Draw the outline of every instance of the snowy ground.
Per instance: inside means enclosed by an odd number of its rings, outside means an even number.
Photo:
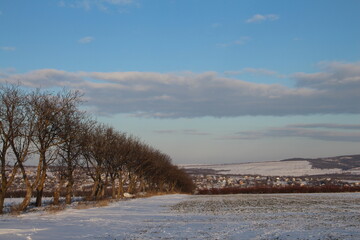
[[[287,239],[291,240],[310,239],[318,240],[353,239],[360,239],[360,193],[344,193],[340,194],[294,194],[272,195],[229,195],[207,196],[169,195],[115,202],[106,207],[79,210],[74,208],[53,214],[37,212],[16,216],[0,216],[0,239],[98,239],[102,240],[137,239],[262,239]]]
[[[34,210],[35,211],[39,210],[41,211],[45,209],[45,208],[53,203],[54,199],[51,197],[43,197],[42,199],[42,203],[43,207],[35,207],[36,198],[32,197],[34,198],[31,198],[31,203],[28,209],[30,211]],[[12,206],[15,206],[21,204],[23,200],[23,198],[5,198],[4,207],[3,209],[4,213],[9,213]],[[83,197],[73,197],[72,200],[73,206],[76,206],[77,203],[83,200]],[[64,203],[65,202],[65,198],[61,197],[59,200]],[[1,214],[0,216],[1,218]],[[1,236],[0,239],[1,240]]]
[[[181,167],[185,168],[190,168],[211,169],[219,171],[219,174],[249,175],[277,176],[296,176],[313,175],[332,174],[336,173],[341,174],[345,173],[360,174],[360,169],[353,169],[348,171],[344,171],[340,169],[335,168],[331,169],[318,169],[312,168],[311,162],[305,161],[276,161],[272,162],[268,162],[246,163],[234,164],[212,165],[181,165]]]

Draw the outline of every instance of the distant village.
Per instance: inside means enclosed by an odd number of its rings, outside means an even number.
[[[93,186],[93,180],[88,176],[87,176],[85,172],[80,169],[76,169],[74,172],[75,179],[74,188],[74,192],[83,192],[90,191]],[[60,183],[63,187],[68,183],[62,180],[59,174],[55,171],[50,171],[47,173],[46,180],[44,186],[44,192],[49,198],[56,187],[60,187]],[[18,172],[15,176],[12,184],[9,189],[10,197],[17,197],[25,192],[26,186],[22,178],[22,174]],[[35,179],[36,167],[27,167],[26,170],[30,180],[32,183]],[[8,173],[11,171],[7,171]]]
[[[290,159],[274,162],[263,163],[260,167],[258,164],[247,163],[237,166],[235,163],[234,167],[239,169],[243,166],[252,170],[252,172],[257,172],[253,169],[258,169],[260,174],[251,173],[250,175],[240,171],[231,171],[231,165],[224,165],[220,167],[216,165],[211,169],[211,165],[203,167],[199,166],[184,166],[187,173],[191,175],[196,186],[197,190],[232,188],[250,188],[265,187],[269,188],[290,187],[320,187],[329,186],[343,188],[355,187],[357,190],[360,186],[360,155],[349,155],[345,156],[341,156],[312,159],[304,159],[298,158]],[[281,168],[281,171],[264,171],[264,169],[272,169],[268,167],[275,164]],[[304,168],[303,174],[296,173],[292,176],[293,168],[299,168],[299,165]],[[315,169],[312,175],[308,168],[310,164],[311,170]],[[340,170],[336,172],[335,169]],[[320,171],[324,169],[326,171]]]
[[[331,177],[317,177],[305,176],[301,177],[277,176],[279,177],[271,176],[249,175],[240,175],[234,176],[228,175],[206,174],[196,174],[192,173],[193,180],[196,185],[198,190],[215,188],[236,187],[245,188],[261,186],[273,187],[298,186],[323,186],[327,185],[338,186],[360,186],[360,179],[350,180],[339,179]]]

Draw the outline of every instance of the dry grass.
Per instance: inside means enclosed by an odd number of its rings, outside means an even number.
[[[66,205],[64,204],[60,204],[62,205],[51,205],[45,208],[45,210],[46,212],[54,214],[64,210],[66,207]]]
[[[145,198],[155,196],[169,195],[173,194],[177,194],[180,192],[175,192],[176,191],[172,192],[144,192],[146,193],[139,195],[141,194],[137,194],[135,198]]]
[[[111,201],[112,200],[106,199],[97,201],[93,202],[95,201],[88,202],[90,201],[79,202],[79,204],[74,208],[79,209],[85,209],[97,207],[103,207],[108,206]]]
[[[101,200],[97,202],[96,202],[95,206],[98,207],[103,207],[108,206],[111,201],[112,200],[104,199],[106,200]]]
[[[108,206],[110,203],[118,201],[128,200],[130,198],[110,199],[94,200],[89,198],[88,199],[81,201],[80,201],[73,207],[76,209],[85,209]],[[68,206],[64,203],[59,204],[61,205],[56,205],[54,204],[46,206],[42,208],[34,208],[29,210],[29,209],[26,211],[45,211],[50,214],[55,214],[66,209],[67,207]],[[153,191],[155,192],[145,192],[136,194],[135,193],[133,198],[146,198],[156,196],[166,195],[171,194],[175,194],[179,192],[157,192]],[[24,212],[20,210],[20,204],[15,204],[10,207],[9,214],[14,215],[19,215]]]
[[[9,213],[11,215],[17,216],[15,215],[19,215],[23,212],[20,210],[20,204],[13,204],[15,205],[11,205]]]
[[[155,196],[159,196],[164,195],[167,193],[157,192],[147,192],[141,195],[136,195],[136,198],[145,198]]]

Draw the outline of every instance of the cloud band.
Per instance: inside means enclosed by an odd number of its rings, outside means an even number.
[[[42,69],[22,74],[6,73],[0,74],[0,82],[19,83],[31,87],[41,87],[45,88],[64,87],[83,90],[87,99],[87,104],[102,114],[108,114],[127,113],[150,117],[178,118],[183,117],[189,118],[206,116],[223,117],[250,115],[265,115],[280,116],[287,115],[360,113],[360,63],[347,63],[334,62],[321,64],[322,71],[317,73],[295,73],[291,77],[296,83],[295,87],[289,87],[276,84],[259,84],[226,77],[214,72],[208,72],[197,74],[189,72],[179,73],[124,72],[69,72],[53,69]]]

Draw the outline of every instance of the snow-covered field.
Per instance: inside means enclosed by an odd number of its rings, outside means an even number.
[[[293,176],[316,175],[328,174],[341,173],[345,173],[360,174],[360,169],[355,169],[348,171],[344,171],[340,169],[335,168],[331,169],[318,169],[312,168],[312,165],[307,161],[273,161],[271,162],[242,163],[236,164],[210,165],[182,165],[181,167],[185,168],[189,168],[212,169],[220,172],[219,174],[249,175],[279,176]]]
[[[41,212],[28,213],[20,216],[0,216],[0,239],[99,239],[103,240],[136,239],[262,239],[303,239],[325,240],[346,239],[360,239],[360,193],[344,193],[340,194],[294,194],[272,195],[228,195],[206,196],[172,195],[157,196],[151,198],[135,199],[113,203],[107,207],[87,209],[70,209],[53,214]]]

